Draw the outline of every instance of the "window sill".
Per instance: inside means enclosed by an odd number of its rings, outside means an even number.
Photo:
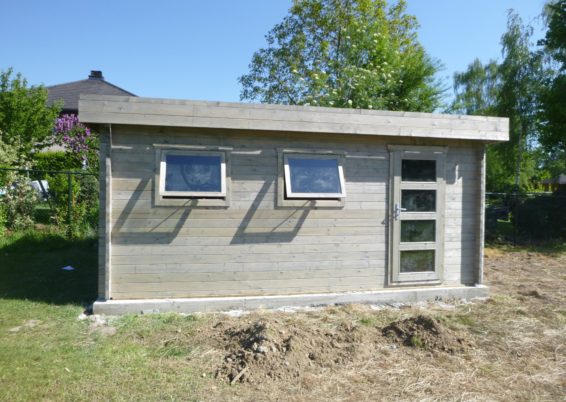
[[[154,206],[175,207],[205,208],[228,208],[230,204],[229,201],[229,197],[221,198],[167,198],[157,194],[154,198]]]
[[[334,208],[339,209],[344,208],[345,204],[345,198],[335,199],[287,199],[280,196],[277,201],[277,207],[309,208]]]

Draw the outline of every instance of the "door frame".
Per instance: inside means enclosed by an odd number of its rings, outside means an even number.
[[[448,148],[443,146],[388,145],[390,159],[388,213],[389,218],[388,273],[388,286],[433,285],[441,284],[444,279],[444,235],[445,213],[445,174],[446,156]],[[424,189],[436,190],[436,203],[434,212],[413,212],[395,211],[395,205],[401,206],[401,193],[403,189]],[[406,219],[417,220],[435,220],[435,242],[400,243],[400,231],[401,221]],[[401,177],[402,159],[431,160],[436,160],[436,182],[402,182]],[[428,271],[404,273],[400,273],[400,251],[407,250],[435,250],[434,271]]]

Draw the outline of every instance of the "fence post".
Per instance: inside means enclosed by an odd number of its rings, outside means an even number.
[[[67,172],[68,190],[68,201],[67,222],[67,234],[68,238],[72,238],[72,183],[72,177],[70,172]]]
[[[518,195],[518,186],[516,186],[514,190],[513,197],[514,200],[513,205],[513,219],[513,245],[516,246],[517,244],[517,237],[519,220],[518,211],[518,204],[519,200]]]

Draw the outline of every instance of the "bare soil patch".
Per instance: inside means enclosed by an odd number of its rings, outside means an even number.
[[[385,348],[394,349],[399,345],[418,348],[437,353],[445,352],[452,354],[465,352],[472,344],[463,333],[459,334],[455,331],[448,328],[439,320],[425,315],[421,315],[393,322],[383,328],[373,325],[366,325],[359,323],[345,322],[329,327],[314,325],[311,320],[297,319],[279,314],[265,314],[261,317],[254,316],[246,319],[222,321],[212,326],[213,332],[207,335],[217,339],[219,345],[223,345],[226,352],[223,361],[214,376],[232,384],[238,382],[251,384],[268,381],[289,381],[302,377],[308,372],[314,372],[324,369],[339,370],[344,367],[366,362]]]
[[[374,310],[369,306],[353,305],[290,313],[271,311],[256,312],[238,317],[210,314],[190,341],[198,345],[199,352],[190,356],[191,365],[199,366],[209,379],[210,385],[205,394],[198,396],[203,400],[284,400],[289,401],[322,400],[356,401],[363,400],[563,400],[566,390],[566,256],[499,250],[486,252],[486,282],[491,287],[492,297],[486,301],[441,303]]]
[[[433,352],[462,353],[473,347],[473,343],[464,332],[459,333],[444,326],[440,320],[424,315],[417,315],[417,316],[393,322],[382,330],[383,335],[392,340],[400,343],[405,346],[416,347]]]

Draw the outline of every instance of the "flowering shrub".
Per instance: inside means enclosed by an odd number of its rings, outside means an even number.
[[[34,207],[37,202],[37,195],[34,189],[32,188],[30,179],[23,175],[11,174],[6,189],[6,193],[2,199],[2,219],[7,229],[14,230],[23,230],[28,229],[33,226],[34,222],[33,217]]]
[[[75,114],[66,114],[56,119],[54,131],[56,142],[63,146],[70,153],[79,159],[84,166],[88,166],[92,168],[96,166],[98,142],[96,136],[92,133],[90,129],[80,122],[78,118]]]

